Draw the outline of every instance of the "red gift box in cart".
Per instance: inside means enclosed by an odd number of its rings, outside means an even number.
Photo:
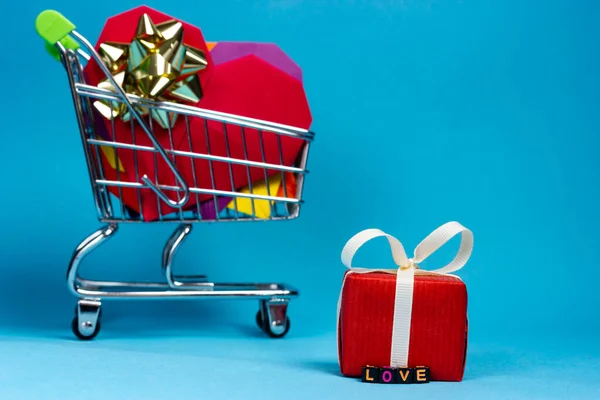
[[[67,273],[68,288],[79,300],[72,326],[73,333],[80,339],[93,339],[100,331],[101,303],[106,299],[209,298],[251,298],[259,301],[259,309],[256,315],[257,325],[270,337],[284,337],[290,328],[287,308],[289,301],[299,293],[296,289],[284,284],[222,284],[210,282],[205,276],[179,276],[173,273],[172,260],[178,248],[191,231],[193,223],[204,222],[288,220],[299,217],[308,151],[314,136],[309,130],[168,102],[150,100],[126,93],[116,82],[93,45],[75,30],[75,26],[57,11],[48,10],[39,14],[36,23],[37,31],[46,43],[46,48],[65,68],[71,89],[98,218],[105,226],[85,238],[74,251]],[[79,274],[79,266],[85,256],[116,233],[120,223],[147,223],[142,213],[135,211],[143,208],[140,194],[133,210],[126,205],[137,199],[127,194],[152,191],[159,201],[176,211],[165,215],[160,214],[155,222],[176,223],[177,227],[165,245],[162,256],[162,270],[166,281],[154,283],[85,280]],[[243,133],[245,129],[257,132],[262,147],[263,136],[292,137],[304,143],[294,165],[277,164],[257,161],[213,155],[209,150],[205,152],[183,151],[167,149],[162,145],[150,120],[144,118],[139,111],[141,107],[175,116],[184,121],[188,136],[193,122],[203,121],[207,124],[221,123],[227,138],[227,125]],[[199,185],[196,175],[186,181],[177,166],[183,161],[200,161],[215,162],[246,167],[250,191],[210,189]],[[96,101],[110,102],[127,109],[131,116],[132,135],[135,124],[142,129],[152,145],[139,145],[107,139],[99,131],[102,124],[97,123],[99,116],[92,105]],[[173,174],[172,185],[160,185],[142,173],[137,180],[129,180],[121,170],[117,153],[119,149],[154,155]],[[87,84],[81,63],[94,60],[113,86],[114,91]],[[271,209],[267,216],[257,217],[256,212],[241,214],[223,206],[228,198],[235,205],[239,201],[268,203]],[[263,169],[267,194],[257,194],[252,189],[250,170]],[[208,196],[215,200],[208,200],[212,210],[207,211],[197,198]],[[269,180],[281,179],[280,190],[273,194]],[[114,154],[113,162],[107,159],[107,154]],[[177,193],[177,200],[167,193]],[[134,166],[137,177],[138,162]]]

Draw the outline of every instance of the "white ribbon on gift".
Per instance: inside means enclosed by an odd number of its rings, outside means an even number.
[[[390,360],[389,367],[408,367],[408,355],[409,351],[413,296],[414,280],[414,275],[439,275],[456,276],[449,273],[462,269],[471,255],[474,241],[472,232],[457,222],[453,221],[442,225],[431,233],[416,247],[413,258],[408,258],[403,246],[399,240],[377,229],[367,229],[358,233],[347,242],[342,251],[341,258],[342,262],[349,270],[343,281],[337,308],[337,334],[339,339],[339,326],[342,295],[345,279],[350,273],[364,273],[383,272],[397,275],[395,297]],[[386,237],[390,245],[393,259],[398,269],[373,269],[352,267],[352,260],[359,248],[369,241],[379,237]],[[461,234],[461,242],[455,258],[447,265],[435,270],[423,270],[419,268],[419,264],[459,233]]]

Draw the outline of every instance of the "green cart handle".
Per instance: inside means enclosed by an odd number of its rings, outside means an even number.
[[[44,10],[37,16],[35,25],[37,33],[45,42],[45,46],[48,53],[57,60],[60,61],[60,54],[56,46],[59,41],[64,47],[75,51],[79,49],[80,47],[79,43],[70,35],[75,29],[75,25],[57,11],[53,10]]]

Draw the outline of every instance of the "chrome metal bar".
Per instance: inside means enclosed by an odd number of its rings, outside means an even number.
[[[204,281],[198,282],[187,282],[179,281],[173,276],[172,269],[173,260],[176,252],[181,244],[191,232],[192,228],[191,224],[181,224],[173,233],[163,249],[162,265],[163,273],[165,277],[166,281],[170,288],[175,289],[179,289],[193,287],[198,289],[204,288],[209,290],[213,288],[215,284]]]
[[[132,94],[126,94],[128,100],[132,105],[152,109],[158,109],[183,115],[193,116],[211,120],[245,126],[248,128],[260,129],[288,136],[306,138],[314,138],[314,133],[308,130],[286,125],[230,114],[199,108],[178,103],[151,101]],[[102,89],[91,85],[81,83],[77,83],[75,87],[78,94],[82,96],[96,98],[109,101],[123,101],[118,95],[106,89]]]
[[[242,142],[244,143],[243,147],[244,151],[244,159],[248,161],[248,155],[246,138],[244,126],[240,126],[241,132]],[[250,193],[254,193],[254,186],[252,182],[250,169],[248,164],[246,162],[246,172],[248,179],[248,187]],[[251,200],[251,206],[252,216],[255,217],[256,215],[255,202]],[[234,200],[236,205],[236,214],[237,212],[237,196]]]
[[[225,140],[226,158],[230,159],[230,153],[228,135],[227,128],[227,124],[223,122],[222,125],[224,138]],[[230,182],[231,192],[235,192],[236,185],[234,184],[234,180],[233,167],[231,162],[228,162],[227,164],[229,171],[229,178]],[[237,195],[233,200],[234,204],[234,208],[236,217],[237,218],[239,211],[238,206]],[[206,134],[207,144],[209,143],[208,130],[205,131]],[[213,183],[213,188],[215,188],[214,181]],[[209,152],[210,154],[210,147]],[[253,199],[252,202],[253,204]]]
[[[78,64],[76,55],[70,50],[68,50],[59,42],[56,43],[60,52],[62,62],[66,70],[71,89],[71,93],[76,113],[77,121],[79,127],[80,135],[84,151],[86,162],[88,169],[88,174],[98,215],[103,213],[100,211],[104,209],[101,198],[98,193],[96,180],[93,172],[95,171],[92,161],[92,156],[86,144],[86,133],[89,127],[85,120],[80,97],[76,93],[74,89],[76,82],[76,75],[73,65]]]
[[[218,219],[214,218],[204,219],[198,219],[194,214],[183,218],[183,223],[212,223],[221,222],[225,223],[267,221],[266,220],[254,218],[252,215],[240,214],[241,215],[237,218],[230,217],[226,218],[222,216]],[[182,223],[182,221],[179,217],[165,216],[165,218],[161,220],[143,220],[139,218],[130,218],[123,221],[120,217],[112,219],[109,218],[105,219],[98,220],[103,223],[118,224],[124,223],[131,224],[150,224],[171,223],[169,224],[178,223]],[[293,215],[282,215],[270,218],[268,221],[288,221],[296,217]],[[292,202],[291,206],[296,206],[298,205]]]
[[[193,187],[198,187],[198,180],[196,174],[196,166],[194,157],[189,159],[191,166]],[[197,215],[201,216],[200,199],[197,192],[196,194],[195,192],[196,206]],[[189,120],[189,116],[185,115],[184,117],[185,119],[186,131],[190,133],[191,129]],[[187,137],[187,141],[190,151],[193,151],[193,143],[190,135],[188,133]],[[217,209],[217,200],[216,196],[213,196],[214,204],[215,209]],[[211,178],[213,177],[211,173]]]
[[[117,181],[122,181],[121,176],[121,170],[117,164],[120,159],[118,155],[118,146],[112,147],[116,168],[115,167]],[[113,143],[116,143],[116,135],[115,122],[113,118],[110,122],[111,130],[111,136],[113,139]],[[123,202],[119,202],[122,219],[125,217],[124,205]],[[120,185],[118,188],[119,198],[122,199],[123,197],[123,193],[122,191],[123,189]]]
[[[204,134],[204,138],[206,143],[206,150],[208,155],[211,156],[211,151],[210,140],[208,132],[209,132],[208,123],[205,118],[203,121]],[[213,160],[208,160],[210,178],[211,182],[211,188],[216,191],[216,186],[214,174],[214,169]],[[218,201],[217,196],[213,193],[213,203],[216,211],[218,205]],[[193,151],[191,135],[188,135],[190,142],[190,150]],[[193,157],[192,159],[194,162],[195,160]],[[233,202],[236,202],[235,198]]]
[[[89,280],[81,278],[76,278],[77,285],[85,287],[90,290],[101,290],[108,287],[115,289],[122,288],[129,288],[137,290],[147,288],[163,288],[166,284],[163,282],[150,282],[128,281],[111,281]],[[173,279],[184,281],[194,280],[195,281],[207,281],[206,275],[180,276],[175,275]]]
[[[229,298],[264,299],[281,298],[285,299],[298,296],[299,292],[294,288],[282,285],[262,284],[250,284],[238,285],[214,283],[211,290],[202,289],[174,289],[165,283],[157,283],[126,285],[120,282],[116,282],[112,285],[100,286],[94,281],[86,280],[79,280],[76,288],[78,297],[108,299],[159,299],[204,298],[208,299],[219,298]]]
[[[305,177],[308,172],[306,168],[307,168],[307,160],[310,146],[309,143],[306,143],[302,151],[300,158],[300,168],[306,171],[306,174],[298,174],[297,179],[297,184],[296,182],[297,189],[296,198],[301,199],[303,198],[304,182]],[[286,204],[294,209],[291,210],[291,214],[294,218],[298,218],[300,210],[299,207],[289,203]]]
[[[263,131],[259,130],[258,132],[260,140],[259,139],[261,154],[262,163],[266,163],[266,155],[264,147],[263,136]],[[267,191],[267,197],[271,197],[270,185],[268,171],[266,167],[263,167],[263,171],[265,179],[265,187]],[[275,214],[275,210],[273,202],[269,201],[269,205],[270,211],[269,215],[272,217],[273,214]]]
[[[135,178],[136,182],[139,182],[140,178],[139,168],[138,161],[139,163],[138,157],[138,153],[134,149],[133,153]],[[140,213],[143,214],[143,204],[141,194],[141,190],[137,189],[136,192]],[[132,138],[132,144],[136,144],[135,132],[134,121],[130,119],[130,127]]]
[[[168,126],[169,148],[171,150],[175,150],[175,144],[173,138],[173,133],[172,128],[169,124]],[[183,222],[183,212],[181,208],[180,207],[177,211],[181,221],[182,220]],[[177,155],[173,155],[172,158],[172,162],[176,165],[177,165],[176,156]],[[180,192],[176,190],[176,194],[179,202],[180,196]],[[156,163],[156,167],[158,170],[158,165]],[[158,172],[157,170],[156,175],[157,176],[158,176]],[[185,136],[189,136],[191,135],[187,135]]]
[[[68,287],[73,294],[82,299],[97,301],[108,298],[169,298],[202,297],[212,298],[216,297],[236,298],[240,297],[261,299],[294,297],[298,295],[298,291],[294,288],[280,284],[254,283],[250,284],[230,283],[210,283],[203,277],[193,284],[185,281],[193,277],[179,277],[170,275],[171,281],[166,283],[154,282],[145,283],[141,282],[101,281],[84,279],[79,276],[79,268],[84,257],[117,232],[117,225],[109,225],[98,230],[83,240],[75,250],[68,269],[67,275]],[[189,234],[189,225],[182,224],[172,235],[163,254],[163,262],[166,266],[165,271],[170,273],[174,254],[185,236]],[[176,279],[182,280],[178,285]]]
[[[251,161],[247,160],[229,157],[217,156],[177,150],[166,150],[166,154],[172,154],[178,156],[216,161],[228,163],[232,163],[261,168],[273,169],[290,172],[299,173],[306,173],[307,171],[301,168],[296,167],[292,167],[276,164],[272,164],[264,162]],[[116,142],[107,141],[98,139],[87,139],[88,143],[101,146],[114,147],[151,152],[156,152],[153,147]]]
[[[112,224],[96,231],[81,242],[79,246],[75,249],[68,267],[67,275],[68,289],[76,296],[80,296],[81,294],[77,285],[78,271],[81,262],[85,256],[115,234],[117,230],[117,224]]]
[[[260,195],[248,193],[244,193],[228,191],[194,188],[190,188],[190,193],[207,194],[213,194],[219,196],[224,196],[243,197],[264,200],[292,203],[302,203],[303,201],[296,198],[287,198],[281,197]],[[146,187],[142,184],[134,182],[123,182],[108,180],[97,180],[96,183],[100,185],[111,186],[118,187],[141,188]],[[165,185],[159,185],[160,188],[164,190],[169,190],[176,191],[181,189],[177,187]]]

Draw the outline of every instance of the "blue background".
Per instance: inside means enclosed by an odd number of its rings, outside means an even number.
[[[285,396],[290,399],[321,398],[364,398],[405,394],[411,398],[514,399],[598,398],[600,375],[598,261],[600,88],[599,69],[600,6],[595,1],[390,1],[287,0],[283,1],[146,1],[147,5],[201,27],[208,41],[237,40],[276,42],[302,66],[317,135],[312,151],[301,219],[285,223],[198,225],[178,255],[177,265],[181,272],[207,273],[217,281],[283,281],[299,287],[302,295],[291,303],[292,330],[284,340],[268,340],[254,326],[255,302],[228,301],[106,302],[102,330],[95,342],[77,342],[69,331],[75,300],[67,291],[64,276],[71,253],[80,240],[98,228],[67,81],[62,67],[47,56],[33,26],[37,13],[48,7],[61,11],[76,24],[79,32],[95,42],[107,17],[136,6],[139,2],[28,1],[2,3],[4,36],[0,68],[3,81],[1,166],[0,397],[25,399],[114,398],[228,397]],[[409,251],[434,228],[450,220],[457,220],[475,232],[475,252],[461,274],[469,289],[470,342],[465,381],[406,387],[372,386],[339,376],[336,356],[335,325],[336,303],[344,270],[339,258],[344,242],[360,229],[378,227],[400,238]],[[93,278],[160,279],[160,250],[174,225],[146,227],[123,226],[115,237],[87,259],[83,272]],[[392,266],[384,241],[367,245],[356,260],[363,266]],[[427,261],[430,268],[451,259],[452,246]]]

